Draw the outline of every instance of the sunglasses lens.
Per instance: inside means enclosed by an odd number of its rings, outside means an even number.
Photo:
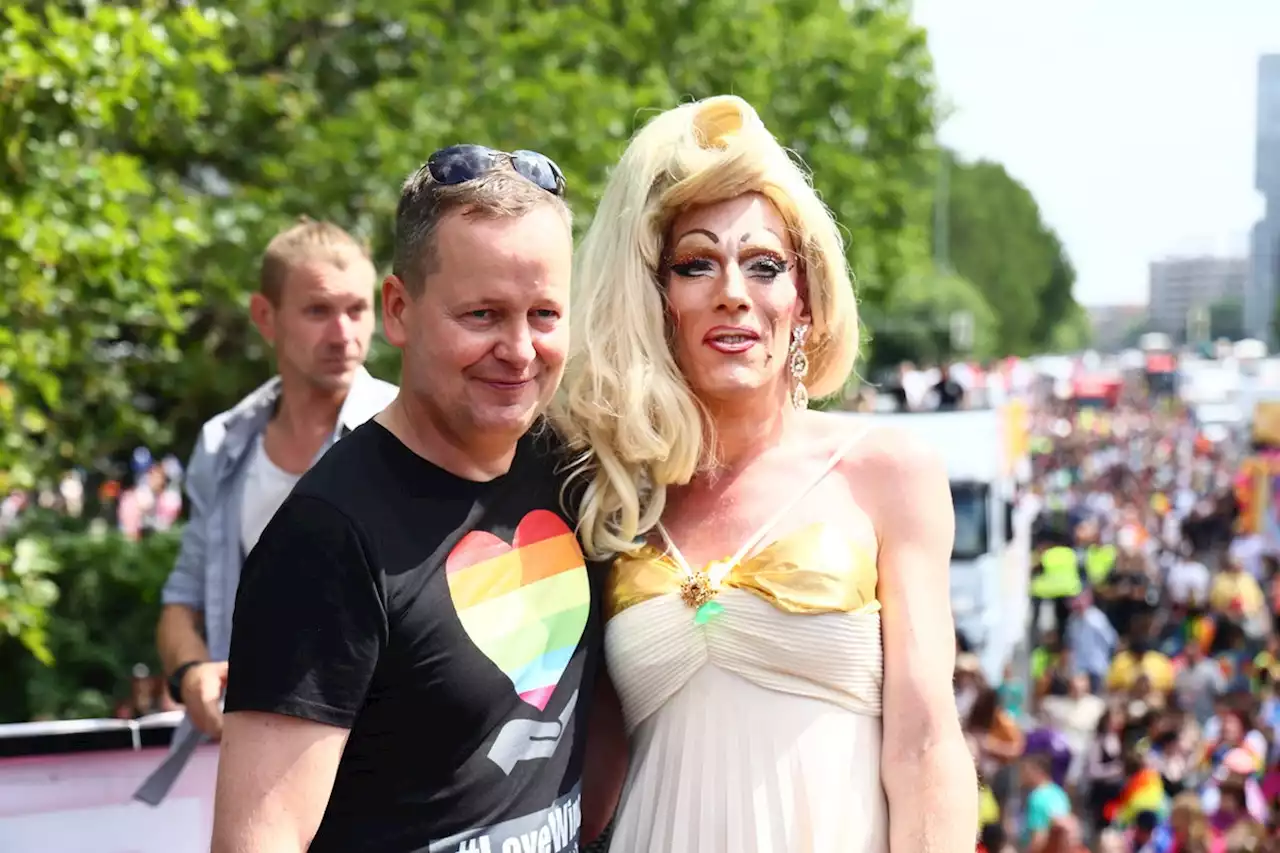
[[[533,151],[519,150],[512,153],[513,167],[521,174],[546,191],[559,195],[563,192],[563,177],[557,165],[544,155]]]
[[[557,195],[563,195],[565,183],[563,175],[558,166],[546,156],[536,152],[524,150],[514,152],[509,155],[484,146],[467,144],[452,146],[435,152],[426,164],[433,181],[443,185],[456,185],[477,179],[494,170],[504,158],[509,158],[513,169],[519,174],[544,190]]]
[[[454,185],[474,180],[492,170],[496,160],[496,152],[483,146],[473,145],[458,145],[435,152],[427,163],[432,177],[437,182],[444,185]]]

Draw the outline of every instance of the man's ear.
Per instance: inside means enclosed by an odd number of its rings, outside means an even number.
[[[251,296],[250,305],[250,317],[253,323],[263,337],[269,344],[274,345],[275,341],[274,316],[276,308],[263,293],[255,293]]]
[[[408,333],[405,314],[413,299],[404,282],[395,274],[390,274],[383,280],[381,297],[383,333],[391,344],[398,348],[403,348],[408,341]]]

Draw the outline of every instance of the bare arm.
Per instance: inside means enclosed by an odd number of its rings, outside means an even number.
[[[158,652],[166,675],[171,675],[185,663],[211,660],[206,640],[204,613],[208,558],[206,544],[207,508],[212,499],[214,454],[209,449],[209,428],[205,429],[189,463],[185,488],[189,511],[176,564],[162,591],[163,607],[157,629]],[[181,687],[181,698],[192,724],[210,737],[219,737],[222,726],[222,715],[219,703],[225,683],[226,663],[189,667],[184,674]]]
[[[338,764],[349,733],[346,729],[286,716],[252,711],[227,714],[220,755],[211,853],[304,853],[314,838],[330,796]]]
[[[213,853],[300,853],[308,848],[321,822],[350,730],[358,719],[389,632],[381,593],[360,533],[347,516],[326,501],[294,492],[286,499],[246,561],[239,585],[231,642],[215,814]]]
[[[186,662],[205,661],[184,671],[180,687],[181,700],[190,721],[198,730],[213,738],[222,736],[223,716],[220,705],[226,682],[228,667],[227,662],[209,662],[210,656],[203,635],[203,613],[188,606],[179,604],[169,604],[163,608],[157,634],[159,651],[166,674],[172,674]]]
[[[204,641],[204,613],[186,604],[166,604],[160,612],[160,623],[156,628],[156,642],[165,673],[171,673],[188,661],[209,659],[209,648]]]
[[[878,490],[873,515],[880,542],[878,594],[881,602],[884,658],[882,777],[889,805],[891,853],[952,853],[973,848],[978,832],[978,786],[973,760],[962,734],[952,687],[955,658],[954,623],[949,600],[949,566],[954,534],[954,515],[947,476],[942,461],[933,450],[903,436],[882,434],[872,450],[877,482],[885,484]]]

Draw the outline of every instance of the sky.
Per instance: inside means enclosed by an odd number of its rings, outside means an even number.
[[[967,159],[995,159],[1034,193],[1046,222],[1059,233],[1077,270],[1076,299],[1084,305],[1145,303],[1149,261],[1193,254],[1247,255],[1249,229],[1262,214],[1263,202],[1254,189],[1258,56],[1280,52],[1280,0],[914,0],[914,18],[926,28],[946,115],[940,139]]]

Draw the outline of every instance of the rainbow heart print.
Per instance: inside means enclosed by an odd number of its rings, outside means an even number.
[[[489,532],[471,531],[451,550],[445,565],[450,595],[460,620],[470,639],[510,680],[521,700],[543,711],[574,654],[585,629],[590,611],[590,587],[585,561],[574,534],[556,513],[537,509],[525,515],[517,527],[511,545]]]

